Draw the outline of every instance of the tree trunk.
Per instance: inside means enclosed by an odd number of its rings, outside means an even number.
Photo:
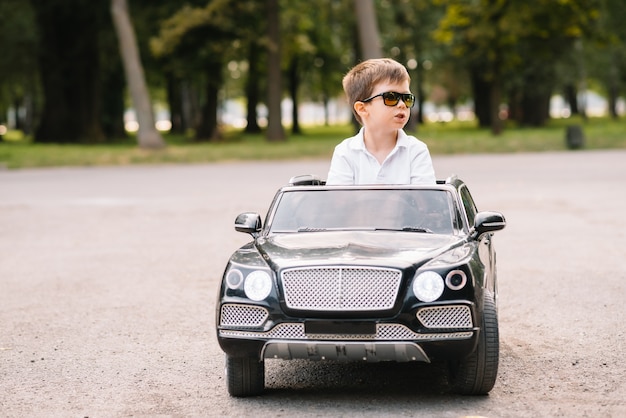
[[[322,97],[323,106],[324,118],[324,126],[330,126],[330,121],[329,104],[329,100],[328,96],[325,92]]]
[[[127,135],[124,124],[124,112],[125,110],[124,95],[125,82],[120,62],[119,65],[119,71],[111,71],[103,75],[102,109],[102,113],[101,117],[103,130],[107,138],[125,138]]]
[[[259,103],[259,82],[260,78],[259,69],[259,58],[258,45],[252,41],[249,47],[248,56],[249,68],[248,75],[248,79],[246,80],[245,89],[247,101],[247,124],[245,130],[246,133],[259,133],[261,129],[258,124],[258,120],[257,107]]]
[[[0,143],[4,142],[3,141],[3,136],[6,132],[8,123],[7,125],[5,118],[6,118],[7,110],[0,101]]]
[[[545,94],[538,94],[532,95],[528,94],[524,94],[521,105],[522,107],[522,119],[521,121],[522,125],[537,127],[544,126],[549,116],[549,108],[550,96]]]
[[[417,72],[417,78],[416,82],[417,90],[417,102],[418,106],[417,111],[417,123],[423,125],[424,123],[424,107],[426,99],[426,95],[424,90],[423,75],[423,70],[418,67]]]
[[[610,117],[615,120],[619,118],[617,108],[617,104],[619,97],[619,70],[618,65],[619,59],[613,47],[610,54],[611,57],[607,87],[608,95],[608,108]]]
[[[120,52],[132,100],[137,116],[137,121],[139,126],[138,135],[138,143],[141,148],[161,148],[165,146],[165,142],[156,128],[149,95],[140,58],[133,26],[131,22],[126,0],[112,0],[111,11],[120,46]]]
[[[502,121],[500,117],[500,104],[502,99],[501,88],[498,78],[496,78],[492,83],[490,91],[489,105],[490,109],[491,131],[493,135],[499,135],[502,133],[503,125]]]
[[[25,125],[23,129],[24,134],[30,136],[34,134],[36,128],[36,124],[39,119],[42,106],[41,94],[38,95],[36,87],[38,83],[35,81],[34,76],[29,78],[31,79],[30,85],[26,89],[26,116]]]
[[[166,74],[167,94],[167,99],[170,111],[170,119],[171,127],[170,132],[177,134],[184,134],[186,130],[185,123],[183,116],[183,108],[182,99],[181,82],[173,73],[169,72]]]
[[[518,124],[521,124],[522,118],[521,99],[522,95],[519,88],[514,88],[507,92],[508,98],[508,120],[514,121]]]
[[[617,110],[617,104],[619,96],[619,89],[614,85],[610,85],[608,91],[608,108],[610,117],[615,120],[619,118]]]
[[[199,101],[197,93],[197,89],[194,88],[194,83],[187,79],[182,79],[180,86],[180,93],[182,97],[182,119],[185,132],[189,129],[195,129],[200,123],[201,118],[199,115],[201,114],[200,110]]]
[[[102,9],[88,2],[73,2],[71,7],[67,6],[65,1],[41,0],[32,0],[39,36],[38,57],[44,100],[40,122],[33,137],[36,142],[99,142],[104,140],[100,119],[100,109],[101,95],[99,73],[100,68],[98,35]]]
[[[576,86],[572,83],[568,83],[564,89],[564,94],[566,103],[568,103],[570,110],[570,115],[579,115],[579,109],[578,104],[577,91]]]
[[[15,109],[15,130],[23,130],[23,119],[20,114],[20,111],[23,106],[23,95],[14,91],[13,90],[12,105],[13,109]]]
[[[373,0],[354,0],[354,5],[356,13],[360,44],[363,59],[381,58],[383,56],[380,39],[375,8]]]
[[[289,88],[290,94],[292,101],[292,134],[300,134],[301,132],[299,121],[298,109],[299,105],[297,94],[299,83],[299,77],[298,58],[295,54],[292,58],[289,70]]]
[[[483,78],[480,71],[472,71],[471,78],[474,101],[474,110],[475,114],[478,119],[479,125],[482,128],[486,128],[491,127],[492,122],[491,119],[492,115],[491,104],[491,91],[492,87],[490,83]]]
[[[208,66],[207,79],[205,93],[205,101],[202,107],[202,118],[201,123],[196,133],[196,140],[218,140],[220,136],[217,117],[218,105],[218,98],[219,88],[222,84],[221,70],[222,68],[221,64],[217,63]]]
[[[279,5],[278,0],[267,0],[268,14],[268,32],[269,38],[268,53],[268,118],[267,139],[270,141],[284,141],[286,138],[284,129],[282,125],[282,114],[281,110],[282,92],[281,58],[280,35],[279,23],[280,19]]]
[[[523,76],[523,83],[521,87],[522,97],[522,124],[528,126],[532,126],[536,127],[543,126],[550,117],[550,101],[557,79],[557,77],[553,67],[547,66],[542,62],[527,62],[528,67]]]

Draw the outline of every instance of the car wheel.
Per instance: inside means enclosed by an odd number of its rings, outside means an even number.
[[[457,393],[467,395],[486,395],[493,387],[496,381],[499,358],[499,338],[497,312],[493,295],[489,293],[485,293],[482,321],[478,344],[474,352],[463,360],[450,363],[450,378],[452,386],[452,390]]]
[[[262,393],[264,389],[264,362],[255,358],[241,357],[234,357],[226,356],[226,370],[228,391],[231,396],[240,397],[253,396]]]

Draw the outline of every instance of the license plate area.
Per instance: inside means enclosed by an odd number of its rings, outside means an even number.
[[[355,335],[372,335],[376,334],[376,324],[372,322],[357,322],[335,321],[306,321],[304,325],[305,329],[305,334],[327,334],[338,335],[342,334]]]

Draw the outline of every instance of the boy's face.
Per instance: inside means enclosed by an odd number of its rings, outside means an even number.
[[[401,99],[395,106],[386,106],[381,95],[367,102],[355,102],[355,109],[361,117],[362,121],[364,127],[376,130],[395,131],[403,128],[409,120],[410,114],[410,110]],[[372,96],[387,92],[406,93],[410,93],[409,84],[409,80],[397,83],[386,82],[382,82],[375,85],[373,91]]]

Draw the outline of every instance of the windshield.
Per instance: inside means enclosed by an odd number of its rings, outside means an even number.
[[[284,192],[275,210],[271,223],[270,232],[303,232],[327,230],[400,230],[419,232],[449,234],[453,234],[452,201],[450,193],[444,190],[403,190],[395,189],[367,190],[360,189],[310,190]]]

